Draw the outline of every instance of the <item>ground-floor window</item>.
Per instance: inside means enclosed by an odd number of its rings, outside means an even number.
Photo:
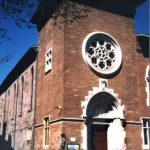
[[[142,131],[143,145],[143,149],[147,149],[150,148],[150,118],[142,118]]]
[[[44,144],[46,147],[49,143],[49,117],[45,117],[43,121],[44,121]]]

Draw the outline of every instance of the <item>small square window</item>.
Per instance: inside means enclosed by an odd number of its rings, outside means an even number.
[[[50,49],[46,52],[45,57],[45,73],[49,72],[50,70],[51,72],[52,66],[52,49]]]

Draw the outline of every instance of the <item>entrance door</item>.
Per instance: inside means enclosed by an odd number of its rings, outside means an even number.
[[[106,125],[92,125],[91,128],[91,143],[92,141],[91,146],[92,147],[91,150],[107,150],[107,130],[108,126]]]

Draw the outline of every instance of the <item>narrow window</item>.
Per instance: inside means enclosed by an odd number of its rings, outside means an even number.
[[[0,120],[2,120],[3,116],[3,99],[1,99],[0,104]],[[1,122],[0,121],[0,123],[1,123]],[[1,129],[1,128],[0,127],[0,129]]]
[[[24,77],[22,75],[21,82],[21,90],[20,103],[19,111],[18,116],[21,116],[22,114],[23,105],[24,91]]]
[[[32,107],[33,103],[32,105],[33,101],[33,89],[34,85],[33,87],[34,81],[33,83],[34,79],[34,70],[32,66],[31,71],[31,88],[30,93],[31,91],[30,95],[30,99],[28,112],[32,111]]]
[[[150,146],[150,118],[142,118],[142,129],[143,127],[142,131],[143,145],[143,149],[148,149]]]
[[[44,146],[48,146],[49,142],[49,117],[45,117],[47,118],[44,118],[43,123],[44,121]]]
[[[145,78],[146,82],[146,87],[147,99],[146,100],[147,106],[150,106],[150,96],[149,98],[150,92],[149,93],[150,89],[150,69],[149,64],[146,69],[146,74]]]
[[[10,91],[9,89],[7,97],[8,101],[8,112],[7,116],[8,120],[10,120],[11,108],[10,93]]]
[[[8,89],[6,97],[6,119],[8,122],[9,117],[8,119],[9,113],[9,97],[10,91]]]
[[[12,107],[11,116],[11,120],[15,119],[14,118],[15,112],[15,107],[16,93],[16,84],[14,84],[14,90],[13,88],[14,91],[13,96]]]
[[[50,49],[46,52],[45,57],[45,73],[49,73],[47,72],[51,71],[52,67],[52,49]]]

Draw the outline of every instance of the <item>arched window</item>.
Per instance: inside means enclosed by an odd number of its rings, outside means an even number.
[[[16,93],[16,84],[14,84],[14,87],[13,92],[14,90],[13,95],[12,107],[11,116],[12,121],[14,118],[15,111],[15,107]]]
[[[30,97],[29,107],[28,111],[31,111],[32,110],[33,100],[33,90],[34,84],[33,86],[34,82],[34,68],[32,66],[31,71],[31,86],[30,86],[31,88],[30,92],[31,90]]]
[[[2,120],[3,112],[3,99],[4,98],[0,99],[0,120]],[[1,121],[0,124],[1,126]],[[0,129],[1,129],[1,128],[0,127]]]
[[[24,77],[22,75],[21,81],[21,85],[20,98],[20,102],[19,113],[18,113],[20,117],[22,114],[23,105],[24,91]]]
[[[9,119],[11,113],[11,109],[10,96],[10,90],[8,90],[7,95],[7,101],[8,105],[7,112],[7,118]]]

